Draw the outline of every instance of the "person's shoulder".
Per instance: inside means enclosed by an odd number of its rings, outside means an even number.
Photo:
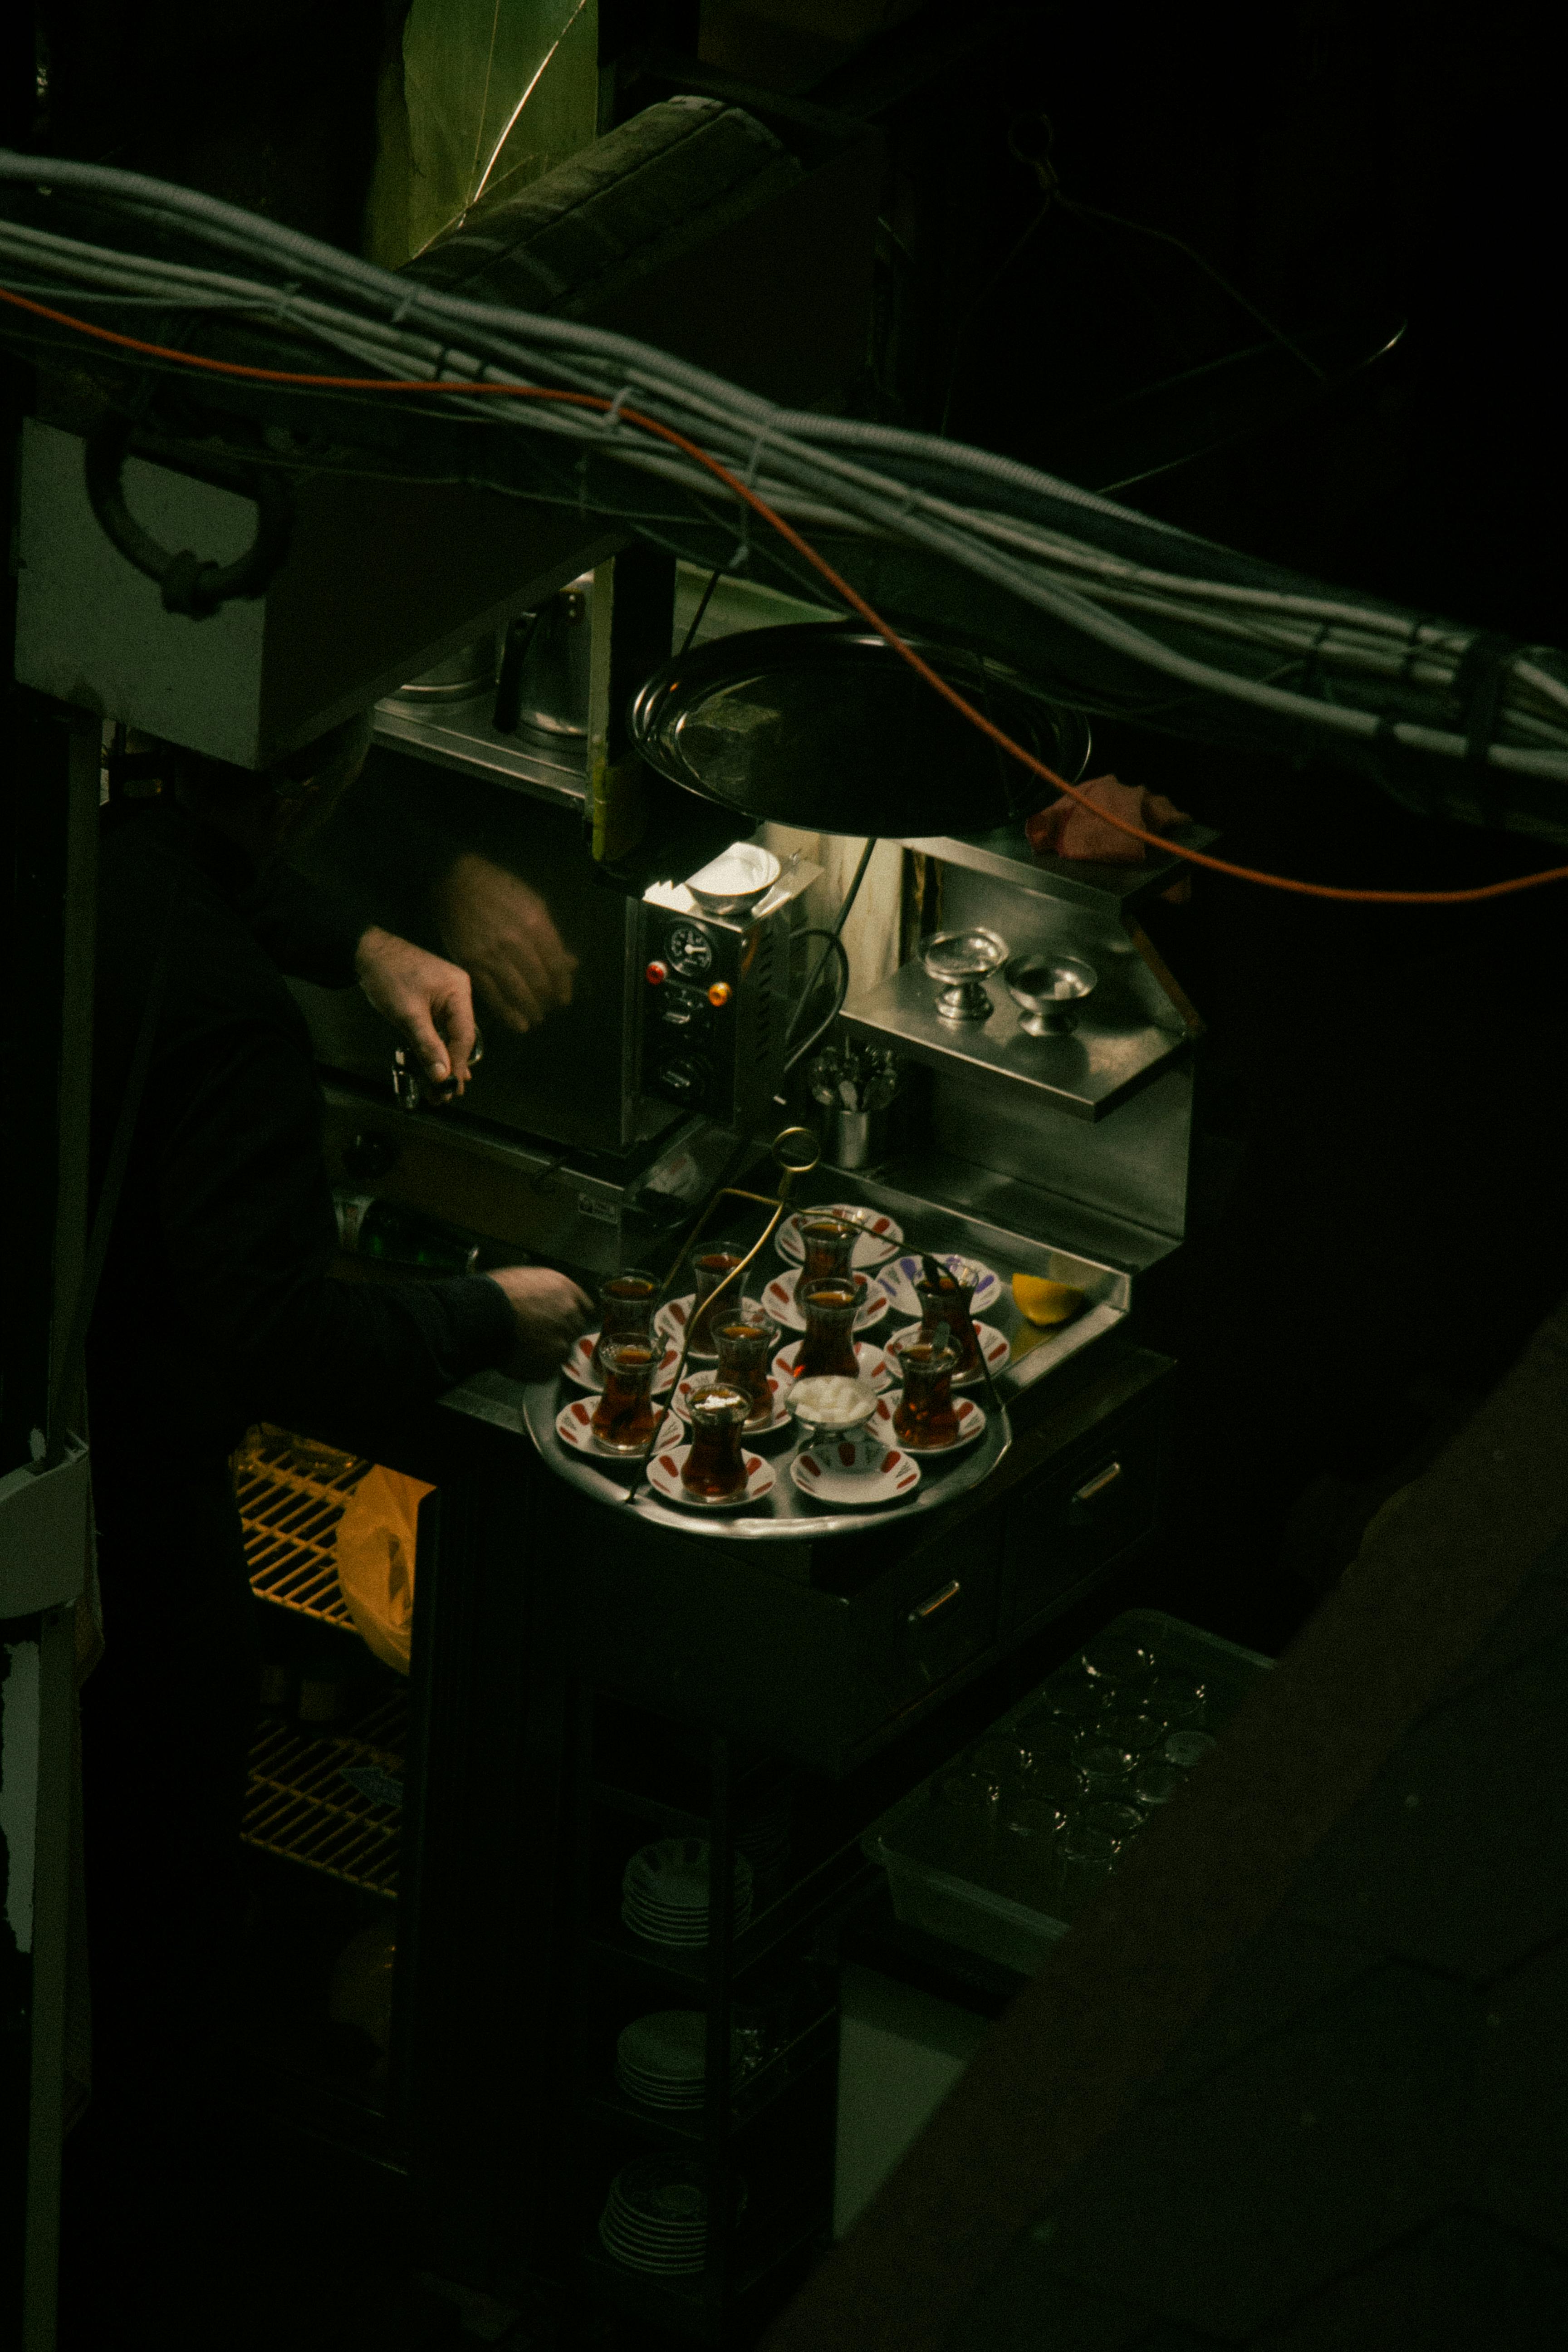
[[[142,1005],[149,979],[167,950],[167,974],[159,1026],[163,1040],[233,1024],[273,1029],[303,1043],[302,1018],[276,965],[255,939],[241,909],[213,876],[178,852],[152,820],[137,820],[109,832],[100,844],[99,887],[98,987],[100,1013]]]

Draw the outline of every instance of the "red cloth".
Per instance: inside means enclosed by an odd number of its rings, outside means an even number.
[[[1147,846],[1095,814],[1097,808],[1152,833],[1170,832],[1191,822],[1189,816],[1167,798],[1144,788],[1123,785],[1114,775],[1104,775],[1076,788],[1094,806],[1087,809],[1067,795],[1026,820],[1026,831],[1035,855],[1116,865],[1139,865],[1148,862]]]

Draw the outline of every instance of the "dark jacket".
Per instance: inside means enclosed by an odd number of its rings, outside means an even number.
[[[259,882],[246,856],[224,836],[172,806],[124,823],[103,840],[100,869],[93,1116],[94,1186],[100,1184],[165,924],[174,908],[173,943],[148,1076],[93,1323],[89,1353],[90,1433],[98,1481],[139,1483],[177,1456],[185,1475],[215,1473],[254,1420],[330,1429],[348,1401],[357,1412],[404,1409],[507,1357],[514,1339],[512,1312],[499,1286],[483,1278],[370,1285],[330,1280],[337,1234],[323,1143],[323,1108],[306,1024],[281,976],[351,985],[358,925],[337,922],[308,887],[285,872]]]

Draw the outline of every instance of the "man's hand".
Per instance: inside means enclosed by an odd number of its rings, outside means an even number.
[[[493,1271],[487,1276],[504,1291],[511,1306],[517,1328],[518,1349],[510,1369],[516,1377],[527,1380],[545,1378],[560,1365],[576,1337],[587,1328],[593,1315],[593,1304],[582,1289],[564,1274],[547,1268],[512,1266]]]
[[[570,1003],[577,960],[565,949],[542,898],[518,877],[471,851],[459,856],[436,887],[434,897],[442,936],[449,953],[466,968],[483,999],[509,1026],[522,1034],[538,1025],[553,1010]]]
[[[459,1095],[466,1085],[477,1033],[468,971],[389,932],[373,927],[362,936],[354,958],[360,986],[372,1005],[397,1029],[416,1053],[430,1080],[443,1084],[453,1081]]]

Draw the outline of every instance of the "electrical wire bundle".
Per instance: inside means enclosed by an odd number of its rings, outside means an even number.
[[[114,364],[122,406],[149,376],[199,385],[205,432],[247,420],[260,462],[479,483],[609,516],[690,561],[824,593],[869,620],[911,658],[880,614],[984,648],[1088,709],[1132,714],[1172,731],[1360,756],[1382,782],[1424,769],[1420,797],[1434,811],[1568,841],[1568,665],[1562,656],[1297,579],[992,453],[851,418],[785,410],[644,343],[570,320],[491,306],[428,287],[192,191],[110,169],[0,152],[0,328],[10,342]]]

